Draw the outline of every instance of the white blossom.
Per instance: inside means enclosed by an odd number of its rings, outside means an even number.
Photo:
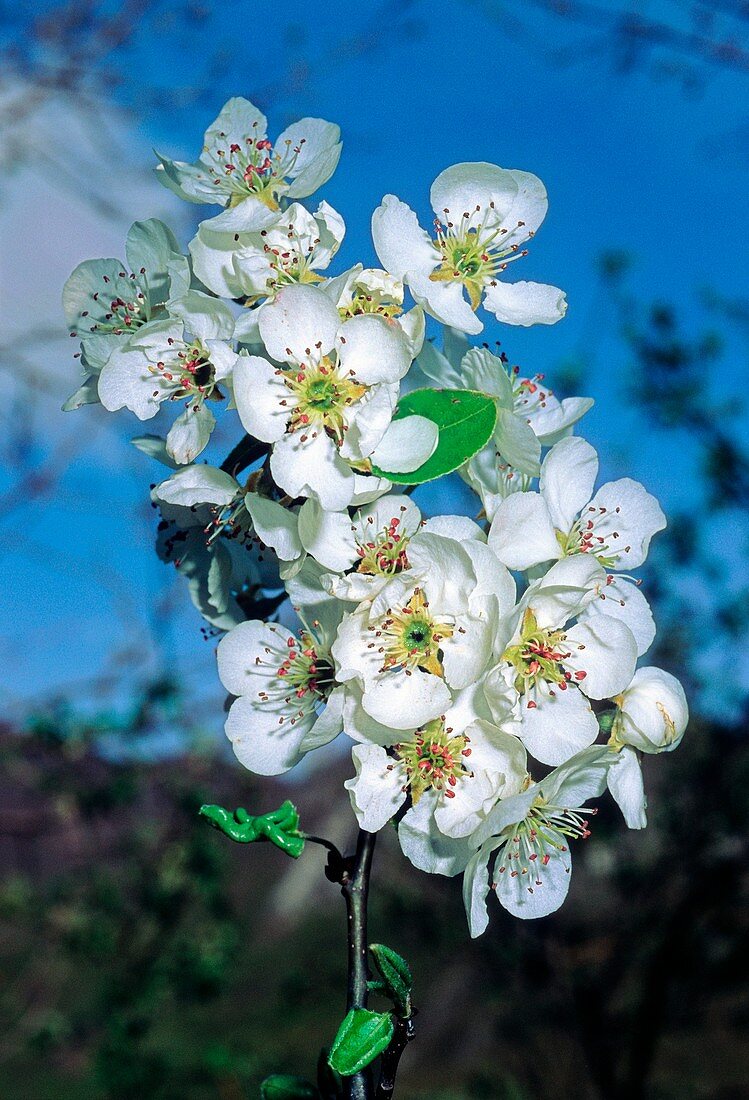
[[[273,221],[283,199],[305,199],[327,181],[335,170],[341,151],[339,127],[320,119],[304,118],[285,129],[273,143],[267,137],[267,119],[249,100],[237,97],[229,100],[205,133],[203,150],[197,162],[191,164],[159,156],[158,179],[187,202],[225,205],[225,211],[203,224],[222,232],[244,232],[259,229]]]
[[[544,577],[530,586],[517,608],[515,629],[498,665],[489,674],[485,690],[489,699],[496,690],[503,701],[506,684],[512,683],[518,695],[519,735],[533,757],[544,764],[560,765],[593,743],[600,729],[588,699],[609,699],[631,681],[637,656],[635,639],[627,626],[618,619],[602,615],[588,621],[579,621],[579,614],[594,597],[604,572],[600,565],[587,555],[559,561]]]
[[[638,482],[625,478],[604,484],[593,496],[593,489],[598,469],[598,459],[595,451],[584,439],[569,437],[552,446],[543,463],[538,492],[517,492],[498,503],[488,541],[499,558],[511,569],[528,570],[540,564],[573,555],[586,554],[595,558],[606,571],[605,582],[599,586],[598,598],[583,611],[582,618],[591,621],[600,614],[620,618],[630,629],[638,642],[638,654],[644,653],[653,641],[655,627],[649,606],[631,577],[617,575],[617,571],[639,567],[645,560],[652,536],[665,527],[666,521],[658,503]]]
[[[527,253],[522,247],[533,237],[545,216],[548,204],[545,188],[539,179],[530,173],[503,169],[490,163],[458,163],[442,172],[433,183],[430,196],[435,215],[435,236],[433,240],[420,226],[414,212],[394,195],[386,195],[372,219],[372,232],[376,251],[385,268],[408,285],[416,301],[438,320],[466,333],[479,333],[483,326],[474,313],[482,302],[500,321],[515,325],[553,324],[567,312],[565,294],[556,287],[530,282],[506,283],[500,277],[510,263]]]
[[[357,316],[342,322],[334,304],[322,290],[308,286],[294,286],[283,289],[273,301],[262,307],[258,327],[268,354],[278,366],[261,357],[240,355],[234,374],[234,394],[241,422],[250,435],[273,444],[270,469],[276,483],[293,498],[313,496],[326,508],[341,510],[351,503],[355,490],[355,472],[366,473],[384,441],[398,400],[399,383],[411,364],[410,350],[399,326],[378,316]],[[437,442],[437,428],[429,421],[419,417],[408,419],[417,453],[411,457],[415,468],[430,456]]]
[[[284,286],[300,283],[320,283],[323,277],[317,273],[326,269],[340,247],[345,231],[344,219],[324,201],[313,215],[298,203],[294,203],[263,228],[251,232],[231,233],[212,230],[208,223],[202,223],[189,247],[196,276],[215,294],[232,299],[244,298],[248,306],[262,299],[271,298]]]

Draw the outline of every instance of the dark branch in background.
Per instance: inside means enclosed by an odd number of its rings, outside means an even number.
[[[521,0],[509,5],[496,0],[490,0],[484,8],[513,37],[522,37],[541,49],[548,60],[561,64],[575,63],[591,55],[612,52],[619,69],[631,69],[652,55],[663,65],[684,66],[695,71],[707,68],[749,73],[749,49],[745,44],[749,22],[749,6],[741,2],[733,4],[728,0],[699,0],[686,11],[676,3],[670,11],[664,4],[658,18],[641,12],[642,5],[628,0],[608,6],[588,0]],[[549,47],[549,23],[553,21],[554,32],[577,27],[583,32],[565,45]],[[539,19],[534,19],[531,7],[539,13]]]

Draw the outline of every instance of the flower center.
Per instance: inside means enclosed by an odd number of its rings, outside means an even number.
[[[277,193],[285,189],[286,178],[293,169],[300,154],[306,139],[302,138],[296,146],[287,140],[285,149],[275,150],[268,138],[260,138],[254,133],[223,147],[204,150],[202,160],[206,165],[215,185],[230,195],[229,206],[234,206],[249,195],[257,197],[271,209],[278,209]],[[227,138],[223,132],[219,137]]]
[[[323,698],[327,695],[332,680],[333,670],[329,660],[320,656],[313,637],[308,632],[302,632],[299,639],[290,638],[287,643],[289,650],[285,659],[278,668],[277,675],[282,678],[285,686],[293,692],[299,700],[310,694]]]
[[[91,315],[88,310],[82,312],[79,326],[79,331],[70,335],[79,335],[82,328],[88,324],[88,333],[100,335],[121,335],[134,332],[163,311],[161,306],[152,308],[147,294],[148,284],[146,269],[142,267],[137,274],[127,274],[125,270],[120,270],[113,286],[110,276],[102,275],[102,288],[91,295],[99,311]]]
[[[290,422],[291,431],[313,426],[324,428],[340,445],[347,429],[347,409],[367,393],[367,387],[355,381],[353,377],[343,375],[329,357],[325,355],[319,364],[307,367],[303,366],[297,371],[286,373],[285,384],[294,396],[294,409]]]
[[[434,621],[428,609],[428,603],[421,589],[417,587],[407,605],[394,612],[391,608],[376,631],[382,642],[379,650],[383,655],[382,671],[394,668],[403,668],[408,676],[415,667],[442,678],[444,674],[441,660],[440,643],[453,635],[453,627],[447,624]]]
[[[527,694],[541,682],[554,685],[563,692],[574,676],[565,666],[564,662],[570,657],[570,650],[565,647],[566,633],[562,630],[540,629],[532,611],[528,608],[524,614],[520,640],[508,647],[503,655],[503,660],[509,661],[516,673],[514,685],[519,694]],[[579,670],[573,674],[578,682],[585,678],[586,672]],[[531,700],[527,705],[534,708],[536,703]]]
[[[430,276],[431,281],[444,282],[460,281],[466,288],[472,309],[476,310],[480,304],[482,289],[486,283],[495,280],[497,275],[505,269],[511,261],[527,254],[527,250],[521,250],[518,242],[504,247],[501,239],[509,233],[509,228],[496,224],[495,204],[491,203],[483,214],[479,205],[471,212],[464,212],[458,224],[450,220],[450,210],[444,209],[445,223],[435,219],[435,239],[433,243],[442,256],[442,263]],[[518,221],[518,229],[525,224]]]
[[[395,754],[404,766],[413,805],[417,804],[424,792],[431,789],[443,792],[448,799],[455,797],[454,788],[460,779],[473,774],[465,762],[471,753],[470,738],[464,735],[454,735],[451,727],[446,728],[443,719],[439,718],[428,723],[415,734],[414,740],[397,744],[394,748]]]
[[[390,319],[400,316],[403,311],[401,302],[394,299],[387,292],[370,290],[356,285],[350,304],[339,307],[339,313],[343,320],[362,314],[374,314]]]
[[[214,368],[207,350],[199,339],[188,345],[169,338],[167,352],[154,365],[150,364],[148,369],[151,373],[160,377],[174,391],[170,397],[174,400],[193,395],[202,399],[223,400],[223,395],[218,388]],[[154,396],[159,396],[157,391]]]
[[[592,554],[605,569],[615,569],[621,551],[628,552],[632,550],[630,546],[623,547],[616,545],[621,537],[617,527],[621,510],[619,505],[612,509],[602,506],[589,505],[567,534],[557,530],[556,536],[563,553],[567,556],[582,553]]]
[[[598,812],[595,808],[581,807],[574,809],[552,805],[539,796],[533,804],[525,819],[513,827],[507,843],[503,846],[496,870],[500,874],[508,874],[512,877],[528,876],[529,889],[543,884],[542,868],[547,866],[555,853],[564,853],[568,851],[567,839],[587,839],[590,835],[588,815],[592,816]]]
[[[409,536],[398,530],[401,520],[394,516],[385,528],[376,534],[374,538],[362,543],[357,543],[357,553],[360,559],[356,567],[357,572],[370,575],[390,576],[409,568],[406,549],[410,540]]]

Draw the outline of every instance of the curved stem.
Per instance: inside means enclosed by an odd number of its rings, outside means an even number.
[[[358,835],[357,846],[350,868],[345,874],[342,886],[342,892],[346,901],[347,914],[348,964],[347,1011],[357,1007],[366,1007],[368,974],[367,953],[368,948],[367,931],[367,906],[369,881],[376,838],[376,834],[360,830]],[[366,1070],[345,1079],[346,1097],[350,1100],[372,1100],[372,1080],[370,1071]]]

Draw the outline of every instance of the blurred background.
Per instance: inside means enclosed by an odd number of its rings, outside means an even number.
[[[601,453],[602,477],[635,476],[660,498],[670,520],[642,572],[660,632],[647,661],[673,670],[685,683],[694,718],[677,754],[645,759],[651,823],[645,833],[628,833],[611,806],[600,812],[590,844],[578,849],[570,899],[561,912],[539,923],[518,923],[496,907],[488,933],[469,942],[457,883],[414,872],[385,833],[376,858],[371,935],[407,955],[415,972],[419,1035],[404,1057],[398,1096],[436,1100],[741,1100],[749,1077],[749,878],[747,866],[749,803],[749,648],[746,205],[749,164],[749,3],[741,0],[397,0],[214,4],[188,0],[0,4],[0,386],[0,568],[3,574],[0,710],[0,1094],[1,1100],[247,1100],[272,1070],[314,1074],[315,1060],[342,1016],[345,964],[343,905],[315,849],[293,864],[275,850],[232,846],[195,817],[202,800],[264,811],[292,796],[308,829],[350,844],[353,820],[341,784],[351,765],[333,750],[297,781],[258,781],[240,769],[226,748],[213,648],[178,576],[156,558],[148,485],[164,474],[129,443],[139,422],[92,407],[62,415],[59,405],[77,386],[77,368],[59,305],[63,280],[84,257],[119,256],[130,221],[160,215],[186,244],[204,208],[186,207],[153,180],[153,150],[194,160],[205,128],[230,95],[245,95],[269,114],[271,135],[304,114],[340,122],[345,144],[340,168],[321,194],[345,216],[348,234],[334,269],[375,260],[369,235],[370,212],[391,189],[428,219],[428,188],[435,175],[453,161],[485,159],[538,173],[547,185],[552,207],[522,274],[566,288],[570,313],[555,329],[485,329],[526,373],[545,372],[556,392],[596,398],[582,430]],[[457,478],[440,489],[439,507],[468,512],[477,506]],[[425,511],[437,505],[429,490],[418,490]]]

